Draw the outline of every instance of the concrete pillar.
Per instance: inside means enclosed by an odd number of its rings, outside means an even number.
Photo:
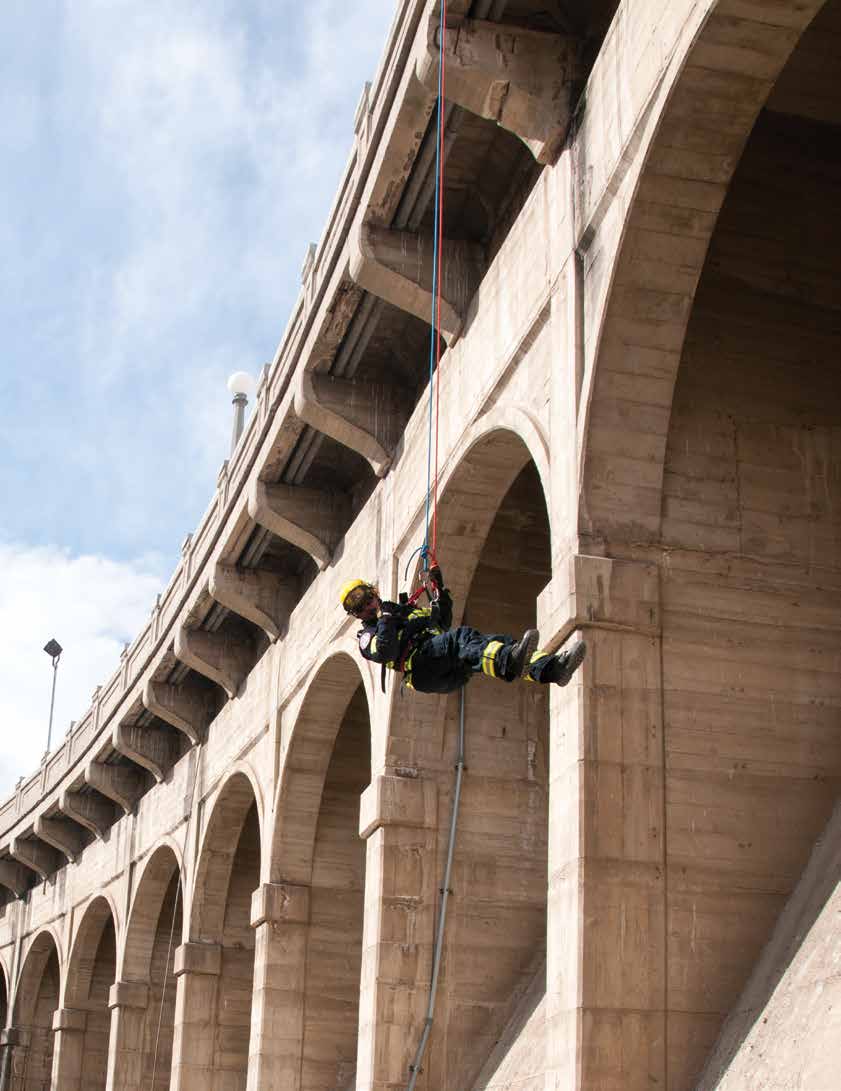
[[[436,851],[437,787],[432,780],[377,774],[361,797],[360,833],[367,841],[365,906],[359,1026],[359,1045],[356,1088],[360,1091],[386,1091],[405,1084],[409,1074],[409,1065],[420,1038],[427,1006],[439,866]]]
[[[13,1056],[16,1047],[21,1046],[21,1037],[19,1027],[10,1027],[0,1030],[0,1091],[11,1091],[12,1084]]]
[[[149,986],[143,982],[117,981],[111,987],[109,995],[109,1006],[111,1013],[107,1079],[106,1083],[107,1091],[142,1091],[151,1075],[144,1070],[144,1029],[146,1024],[149,1000]]]
[[[207,1091],[213,1080],[214,1038],[218,983],[221,967],[222,948],[220,944],[186,943],[175,950],[174,973],[177,980],[172,1069],[171,1091]]]
[[[426,322],[431,324],[433,303],[434,241],[432,234],[396,230],[369,223],[361,223],[351,241],[350,274],[356,284],[372,294]],[[486,266],[485,252],[480,245],[466,241],[445,239],[443,239],[440,330],[445,340],[451,344],[461,331],[469,304],[483,276]]]
[[[583,1091],[610,1086],[635,1091],[665,1085],[665,931],[663,734],[658,570],[656,566],[577,555],[540,598],[538,619],[551,644],[580,632],[588,642],[588,657],[570,685],[551,694],[549,874],[547,953],[547,1090],[574,1084]]]
[[[458,25],[445,28],[446,99],[471,112],[494,121],[522,139],[540,163],[550,163],[556,158],[570,123],[576,87],[583,74],[579,60],[580,45],[576,38],[487,21],[466,19]],[[429,90],[437,92],[440,30],[438,14],[432,14],[427,26],[428,50],[417,63],[417,76]]]
[[[251,921],[256,937],[247,1091],[274,1091],[277,1087],[289,1091],[299,1091],[303,1040],[304,997],[310,898],[309,886],[289,884],[264,884],[255,891],[252,900]]]
[[[83,1048],[87,1021],[87,1011],[70,1008],[59,1008],[53,1014],[52,1027],[54,1034],[52,1069],[52,1086],[63,1091],[79,1091],[82,1085]]]

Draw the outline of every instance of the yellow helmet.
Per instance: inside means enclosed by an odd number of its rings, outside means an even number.
[[[347,599],[351,592],[361,587],[371,587],[372,585],[361,579],[351,579],[344,584],[340,593],[340,603],[344,608]]]

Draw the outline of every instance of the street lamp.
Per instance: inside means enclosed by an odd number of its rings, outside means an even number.
[[[58,663],[63,650],[61,646],[55,638],[51,638],[43,649],[52,659],[53,676],[47,742],[46,753],[49,754],[51,741],[51,734],[52,728]]]
[[[234,415],[231,444],[231,453],[232,455],[240,438],[244,427],[245,411],[248,400],[248,395],[254,390],[254,381],[250,375],[241,370],[232,374],[227,381],[228,390],[233,396]]]

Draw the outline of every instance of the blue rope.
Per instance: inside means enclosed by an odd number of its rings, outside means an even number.
[[[443,97],[442,93],[443,73],[444,20],[444,2],[440,6],[439,29],[439,59],[435,170],[433,249],[432,307],[429,369],[429,408],[426,505],[425,510],[425,533],[423,545],[415,553],[419,552],[425,564],[429,551],[430,512],[432,487],[432,445],[433,411],[436,375],[435,370],[436,350],[438,337],[436,304],[438,283],[438,247],[440,184],[441,173],[440,168],[441,133],[443,114]]]

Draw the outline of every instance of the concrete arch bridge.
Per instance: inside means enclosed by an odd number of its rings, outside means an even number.
[[[835,1087],[840,1059],[837,947],[838,820],[832,818],[841,772],[841,447],[840,0],[450,1],[447,31],[446,194],[439,553],[461,617],[493,630],[538,624],[550,648],[582,632],[590,653],[572,686],[551,692],[478,680],[467,688],[467,769],[436,1018],[417,1086],[426,1091]],[[148,623],[62,745],[0,808],[0,1087],[17,1091],[234,1091],[385,1091],[405,1087],[424,1018],[453,779],[458,700],[404,695],[360,660],[336,592],[347,577],[370,573],[391,596],[423,532],[437,55],[435,6],[401,0],[376,78],[360,99],[350,157],[321,241],[305,258],[298,302],[261,384],[254,414]]]

